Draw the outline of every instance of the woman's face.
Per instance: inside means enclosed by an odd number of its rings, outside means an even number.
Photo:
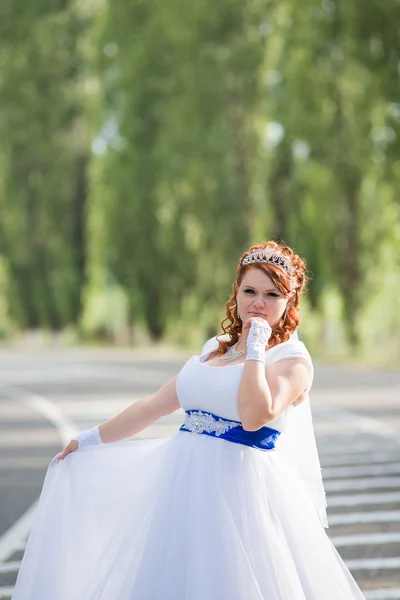
[[[237,291],[237,300],[238,314],[244,324],[247,319],[258,315],[266,320],[272,328],[279,323],[290,297],[283,295],[275,286],[269,276],[264,273],[261,269],[254,267],[247,270]]]

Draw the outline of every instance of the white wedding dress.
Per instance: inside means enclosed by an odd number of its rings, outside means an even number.
[[[288,425],[301,407],[291,407],[269,425],[282,433],[274,450],[262,450],[208,435],[179,430],[173,437],[153,440],[120,442],[84,448],[48,469],[35,521],[20,570],[12,600],[360,600],[364,597],[326,534],[307,489],[290,460],[280,449]],[[203,354],[192,356],[182,368],[177,381],[178,398],[184,410],[200,410],[238,422],[237,395],[243,364],[233,364],[219,367],[203,364],[211,349]],[[302,342],[290,340],[266,351],[266,364],[300,354],[310,357]]]

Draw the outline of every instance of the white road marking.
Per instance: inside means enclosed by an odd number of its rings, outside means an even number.
[[[378,533],[370,533],[354,534],[338,536],[332,536],[331,539],[332,543],[337,547],[343,547],[363,545],[363,546],[372,545],[396,543],[400,543],[400,532],[380,532]]]
[[[323,474],[325,479],[341,478],[366,476],[393,475],[400,475],[400,463],[376,465],[371,464],[361,465],[333,467],[327,467],[323,469]]]
[[[45,397],[31,393],[14,385],[0,385],[0,391],[4,396],[28,406],[41,414],[57,428],[61,439],[60,447],[66,445],[79,429],[76,425],[62,410],[56,403]],[[160,380],[162,384],[167,380],[167,376],[159,372],[150,371],[146,372],[139,368],[135,368],[128,371],[121,369],[113,369],[108,372],[99,369],[75,368],[71,370],[78,379],[93,377],[97,379],[101,376],[113,379],[117,378],[138,383],[150,383],[155,386]],[[7,559],[28,535],[30,530],[37,504],[37,500],[0,538],[0,563]],[[1,380],[6,381],[14,375],[7,370],[0,370]],[[66,369],[55,369],[55,373],[58,378],[62,370],[64,382],[66,375],[70,378],[70,370]],[[21,381],[22,373],[18,370],[18,380]],[[30,375],[34,374],[37,370],[31,370]],[[48,382],[47,377],[44,381]]]
[[[338,424],[340,423],[346,426],[346,427],[353,426],[355,430],[371,434],[377,436],[381,436],[387,438],[393,438],[398,440],[399,428],[384,421],[383,421],[347,410],[341,407],[337,408],[333,406],[329,406],[329,419],[334,421]]]
[[[8,449],[15,448],[20,449],[37,447],[42,448],[49,447],[54,448],[54,445],[57,444],[57,431],[50,427],[43,427],[28,429],[22,426],[23,427],[13,427],[7,430],[3,430],[0,437],[0,454],[3,447]]]
[[[128,369],[106,366],[102,368],[96,367],[74,367],[70,370],[67,366],[64,368],[47,368],[40,370],[36,368],[26,369],[20,372],[16,373],[9,370],[0,369],[0,380],[14,387],[14,383],[30,385],[32,384],[69,383],[88,381],[94,381],[110,379],[114,381],[116,380],[154,386],[161,386],[167,381],[168,377],[165,373],[145,369],[138,367],[133,367]]]
[[[16,387],[7,385],[0,388],[1,393],[5,396],[28,406],[38,412],[56,426],[60,436],[62,445],[66,445],[77,430],[73,422],[61,412],[55,403],[41,396],[27,392]],[[28,536],[37,504],[37,500],[0,538],[0,563],[7,559],[14,551],[16,546],[20,544],[22,540]]]
[[[370,478],[348,479],[340,479],[328,480],[324,482],[325,488],[327,492],[350,490],[362,490],[386,488],[400,488],[400,477],[374,477]]]
[[[16,551],[22,540],[26,539],[26,538],[29,533],[31,525],[37,505],[37,500],[0,538],[0,564]]]
[[[321,461],[323,468],[338,466],[363,465],[389,464],[400,460],[400,447],[397,455],[393,452],[371,452],[371,449],[367,452],[359,454],[345,454],[335,455],[335,454],[323,456]]]
[[[28,392],[15,386],[8,386],[0,386],[0,392],[7,397],[22,403],[28,406],[34,410],[40,413],[49,421],[55,425],[61,437],[62,444],[67,444],[71,438],[77,431],[76,427],[72,421],[65,415],[54,402],[42,396]]]
[[[378,557],[380,558],[373,558],[351,559],[345,561],[346,564],[349,570],[353,571],[362,570],[385,570],[400,569],[400,557],[394,557],[384,558]]]
[[[367,443],[360,441],[354,441],[350,440],[345,443],[344,439],[339,443],[333,443],[325,441],[317,437],[319,453],[322,461],[325,457],[336,456],[341,456],[349,458],[354,454],[358,454],[385,451],[391,452],[395,451],[400,452],[400,444],[395,440],[389,442],[385,439],[379,439],[378,434],[376,438],[372,438]]]
[[[27,540],[21,540],[21,542],[14,547],[14,551],[17,552],[22,552],[25,550],[26,546]]]
[[[400,600],[400,588],[391,588],[393,589],[385,588],[387,589],[382,589],[370,590],[364,591],[365,600]]]
[[[20,569],[21,561],[10,561],[2,564],[0,564],[0,574],[8,573],[12,572],[16,572]]]
[[[329,495],[328,500],[328,507],[341,507],[367,504],[369,505],[374,504],[383,504],[399,502],[400,500],[400,492],[388,492],[384,493],[379,493],[348,495]]]
[[[44,456],[22,456],[18,457],[0,457],[0,469],[5,470],[13,471],[15,472],[19,469],[26,470],[27,468],[32,469],[32,468],[39,469],[46,469],[49,464],[49,460]],[[22,448],[19,445],[18,448]]]
[[[145,394],[131,394],[126,398],[114,398],[111,400],[101,400],[95,399],[74,401],[68,400],[61,400],[57,402],[57,405],[63,413],[65,415],[71,418],[75,421],[76,418],[86,418],[95,419],[97,415],[101,418],[107,417],[112,414],[117,414],[126,408],[136,400],[143,397]]]
[[[371,512],[359,512],[336,514],[329,515],[329,526],[348,525],[362,523],[366,524],[385,523],[391,523],[400,522],[400,511],[375,511]]]

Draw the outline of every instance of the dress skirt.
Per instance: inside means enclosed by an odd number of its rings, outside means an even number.
[[[305,488],[285,457],[276,450],[263,451],[209,436],[180,431],[172,437],[155,440],[126,441],[85,448],[71,454],[48,469],[35,521],[21,566],[12,600],[360,600],[364,597],[325,532]]]

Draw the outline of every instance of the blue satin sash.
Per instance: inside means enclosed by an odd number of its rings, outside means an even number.
[[[279,431],[265,426],[255,431],[248,431],[244,429],[239,421],[233,421],[226,419],[205,411],[195,410],[187,410],[184,424],[181,426],[180,431],[190,432],[194,434],[201,434],[219,438],[231,442],[263,450],[271,450],[275,448],[276,442],[280,434]]]

